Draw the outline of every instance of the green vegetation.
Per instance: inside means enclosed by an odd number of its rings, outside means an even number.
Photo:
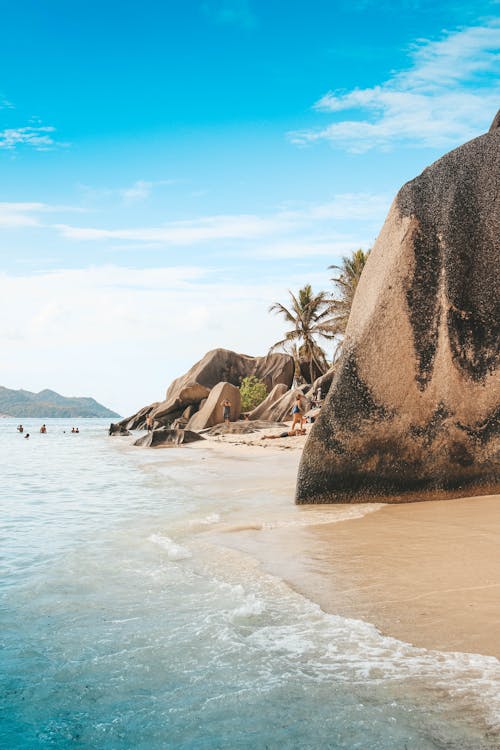
[[[329,269],[337,269],[341,273],[331,279],[336,290],[331,294],[323,291],[313,294],[311,285],[307,284],[295,295],[290,291],[291,305],[289,309],[280,303],[274,303],[268,310],[283,316],[292,327],[286,333],[284,338],[272,346],[270,352],[280,349],[292,355],[295,362],[295,374],[297,379],[303,377],[309,384],[329,369],[325,351],[317,341],[322,339],[334,341],[333,364],[340,353],[354,297],[361,275],[369,256],[370,250],[365,251],[359,248],[348,257],[344,255],[340,265],[330,265]]]
[[[270,312],[282,315],[292,327],[287,331],[284,338],[272,346],[270,351],[281,349],[291,354],[294,358],[307,382],[312,383],[315,378],[327,371],[328,366],[324,350],[317,342],[316,338],[329,340],[333,339],[335,335],[332,331],[330,319],[330,297],[324,290],[314,295],[310,284],[306,284],[295,296],[290,290],[291,305],[289,309],[280,303],[275,303],[269,308]]]
[[[246,412],[250,411],[257,407],[267,396],[267,390],[264,382],[259,379],[256,376],[253,375],[243,378],[240,386],[241,402],[241,411]]]
[[[103,406],[91,398],[64,397],[53,391],[46,389],[36,394],[25,390],[13,390],[0,386],[0,414],[18,418],[26,418],[30,417],[39,418],[115,418],[119,415]]]
[[[346,329],[355,293],[363,270],[369,257],[370,249],[366,251],[360,248],[352,253],[351,257],[344,256],[340,265],[331,265],[328,269],[336,269],[341,273],[331,279],[335,287],[335,291],[330,305],[331,315],[332,331],[338,336],[343,337]]]

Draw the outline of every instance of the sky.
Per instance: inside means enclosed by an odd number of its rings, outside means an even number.
[[[92,396],[124,416],[164,396],[167,385],[211,349],[221,347],[262,356],[285,332],[283,321],[269,313],[269,306],[309,282],[315,291],[332,291],[330,266],[359,247],[372,247],[398,189],[449,150],[486,131],[500,104],[500,5],[498,0],[400,0],[286,0],[119,0],[23,0],[0,0],[0,385],[37,391],[48,387],[68,396]]]

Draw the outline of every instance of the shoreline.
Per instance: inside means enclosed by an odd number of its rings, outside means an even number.
[[[256,459],[265,446],[266,461],[253,474],[261,489],[268,479],[273,502],[280,496],[274,522],[258,521],[217,527],[208,532],[214,542],[249,555],[258,561],[264,571],[277,576],[293,589],[318,605],[326,612],[371,623],[383,634],[425,649],[473,653],[500,658],[498,627],[500,620],[500,496],[494,495],[414,502],[402,504],[346,504],[295,506],[289,493],[290,477],[282,474],[298,464],[305,437],[261,442],[258,433],[251,435],[230,435],[209,440],[209,451],[214,461],[224,464],[227,459]],[[281,468],[279,461],[284,451],[289,455]],[[359,508],[360,513],[350,516],[353,507]],[[282,491],[275,488],[283,480]]]

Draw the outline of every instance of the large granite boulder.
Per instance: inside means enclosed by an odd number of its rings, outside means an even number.
[[[305,446],[298,477],[296,502],[402,501],[483,493],[500,490],[499,379],[500,333],[500,224],[499,220],[500,130],[496,128],[447,154],[399,190],[358,285],[346,334],[344,352],[324,405]]]
[[[166,394],[167,401],[178,396],[182,389],[189,384],[198,383],[211,390],[219,382],[226,382],[239,387],[243,378],[254,374],[265,383],[268,393],[278,383],[283,383],[290,387],[292,383],[294,374],[294,367],[293,358],[287,354],[273,353],[263,357],[252,357],[224,349],[216,349],[209,352],[184,375],[174,380],[169,387]]]
[[[271,410],[278,400],[283,397],[285,393],[288,393],[289,389],[286,384],[278,382],[264,400],[248,414],[249,420],[266,420],[270,419]]]
[[[182,444],[186,444],[205,439],[197,433],[191,431],[180,429],[159,429],[147,433],[133,443],[134,446],[145,447],[152,447],[156,448],[177,446]]]
[[[239,388],[229,383],[221,382],[216,385],[210,392],[205,404],[197,413],[192,416],[187,424],[187,429],[195,431],[199,431],[223,422],[223,408],[221,404],[223,400],[228,399],[231,403],[230,421],[235,421],[239,419],[241,410],[241,401]]]

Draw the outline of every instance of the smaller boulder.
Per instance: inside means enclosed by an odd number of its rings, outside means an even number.
[[[271,413],[272,408],[279,399],[285,395],[289,390],[288,385],[281,383],[277,383],[265,399],[248,414],[249,420],[267,420],[272,419]]]
[[[237,421],[240,416],[241,406],[240,389],[226,382],[219,382],[211,391],[203,407],[191,417],[187,425],[188,430],[198,431],[224,422],[222,402],[226,399],[231,402],[230,422]]]
[[[295,401],[297,393],[301,393],[301,399],[302,411],[304,415],[311,407],[310,399],[305,395],[305,391],[310,390],[310,386],[301,386],[301,387],[288,390],[266,410],[265,414],[260,417],[275,422],[292,421],[292,411]]]
[[[149,432],[134,442],[134,446],[159,448],[164,447],[171,447],[194,442],[205,439],[197,433],[188,430],[178,429],[160,429]]]
[[[270,429],[279,428],[283,430],[288,428],[287,424],[270,422],[263,420],[257,420],[253,421],[247,420],[240,420],[238,421],[227,425],[223,423],[207,429],[203,431],[203,435],[211,436],[215,436],[231,434],[251,434],[263,429],[269,430]]]
[[[186,407],[199,404],[203,399],[207,398],[210,392],[209,388],[196,382],[190,382],[183,387],[176,395],[157,405],[153,413],[154,419],[161,423],[172,415],[182,414]]]
[[[108,434],[111,436],[130,436],[131,432],[121,423],[111,423],[109,429]]]
[[[310,399],[318,401],[317,400],[318,391],[321,393],[321,401],[324,401],[329,390],[334,377],[336,370],[334,366],[326,372],[326,373],[315,380],[309,392]]]
[[[117,425],[123,427],[128,430],[145,429],[146,419],[147,415],[151,413],[159,404],[159,402],[155,402],[142,408],[133,415],[121,420]]]

